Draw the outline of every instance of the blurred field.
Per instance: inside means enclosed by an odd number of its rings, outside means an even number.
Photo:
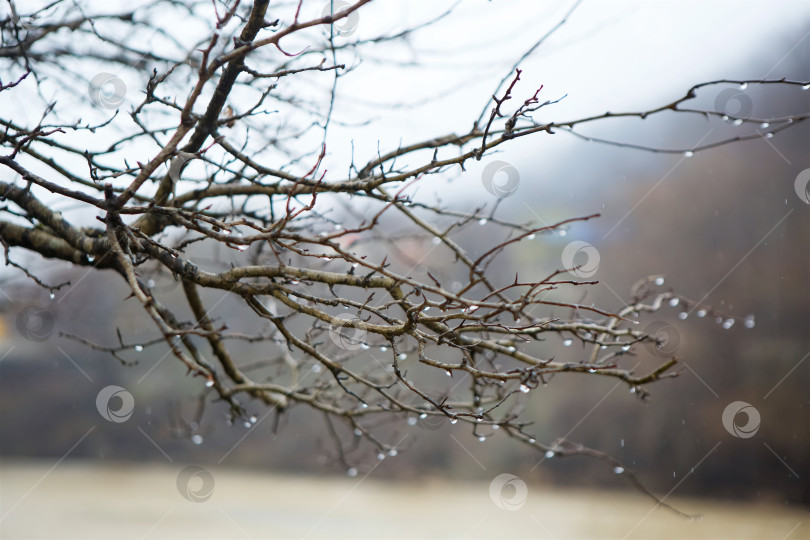
[[[654,506],[641,495],[552,489],[530,484],[526,504],[517,511],[500,510],[490,498],[488,483],[449,484],[436,482],[384,483],[362,478],[305,478],[226,469],[209,468],[215,483],[212,497],[204,503],[189,502],[178,493],[177,481],[182,465],[165,467],[133,465],[100,466],[87,462],[24,462],[4,460],[0,466],[0,537],[7,538],[157,539],[162,538],[662,538],[785,538],[806,539],[810,537],[810,515],[801,509],[775,505],[708,502],[694,499],[672,499],[674,504],[686,512],[703,514],[701,521],[687,521]]]

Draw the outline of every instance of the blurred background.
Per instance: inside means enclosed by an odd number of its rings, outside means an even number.
[[[576,128],[583,136],[681,150],[734,136],[761,133],[759,138],[695,153],[660,154],[588,142],[562,132],[520,139],[466,171],[417,193],[461,209],[497,202],[481,182],[482,168],[493,159],[506,161],[519,172],[518,190],[499,205],[498,215],[541,224],[598,212],[602,218],[524,243],[500,264],[506,273],[547,273],[561,267],[560,252],[572,240],[584,240],[599,249],[598,285],[577,301],[617,310],[629,297],[630,285],[648,275],[664,276],[664,288],[737,317],[734,326],[673,305],[640,322],[660,324],[670,336],[668,347],[682,362],[680,376],[651,385],[645,402],[612,380],[560,375],[526,399],[526,414],[539,438],[548,442],[562,436],[608,453],[633,469],[645,486],[661,496],[704,498],[705,504],[688,503],[690,513],[712,508],[729,519],[708,535],[808,538],[810,491],[810,204],[796,189],[796,178],[810,167],[810,124],[806,122],[770,138],[767,126],[736,126],[723,120],[670,115],[645,119],[611,119]],[[464,499],[471,481],[487,508],[492,509],[487,487],[497,474],[512,473],[529,487],[528,507],[547,513],[558,504],[594,503],[576,514],[606,513],[629,497],[643,507],[639,519],[655,507],[602,462],[585,458],[547,459],[505,437],[491,437],[481,444],[468,430],[416,421],[397,428],[408,435],[397,456],[381,461],[358,452],[354,480],[339,466],[322,417],[298,407],[278,419],[255,403],[256,425],[228,425],[218,403],[200,407],[201,385],[159,347],[145,347],[129,365],[59,335],[62,331],[112,346],[116,328],[125,328],[131,340],[153,337],[152,324],[116,276],[73,269],[63,262],[41,261],[35,266],[50,282],[69,280],[74,286],[52,298],[14,270],[0,273],[0,447],[4,530],[12,537],[24,535],[14,518],[20,508],[56,509],[35,489],[56,479],[60,470],[77,470],[76,483],[103,470],[109,485],[121,490],[153,476],[173,485],[179,469],[191,463],[215,472],[214,500],[225,501],[232,480],[242,474],[247,493],[267,488],[247,485],[259,474],[283,474],[272,497],[319,501],[331,508],[317,524],[330,524],[344,514],[343,498],[385,513],[386,482],[405,490],[403,507],[416,514],[437,503],[456,519],[478,503]],[[612,111],[638,111],[675,101],[695,83],[718,79],[810,79],[810,5],[806,2],[585,2],[539,51],[520,65],[524,73],[514,95],[522,100],[542,84],[544,99],[567,98],[545,110],[541,119],[559,121]],[[353,142],[356,156],[418,139],[467,129],[517,58],[568,11],[570,3],[471,2],[413,37],[409,61],[392,66],[381,57],[363,62],[346,82],[343,115],[367,115],[372,127],[359,122],[335,128],[328,158],[341,171]],[[692,105],[755,119],[810,112],[810,90],[728,84],[701,90]],[[678,528],[582,530],[563,523],[534,528],[531,519],[494,508],[491,528],[433,529],[442,535],[595,536],[681,536]],[[362,13],[357,30],[398,19],[407,25],[443,11],[439,3],[402,1],[384,11]],[[121,423],[103,421],[96,407],[97,392],[110,384],[126,388],[136,400],[132,418]],[[742,505],[752,503],[784,509],[765,530],[743,527]],[[463,232],[458,240],[472,253],[500,239],[498,228],[478,227]],[[752,435],[733,431],[747,423],[745,413],[724,426],[723,413],[735,401],[753,407],[760,417]],[[225,299],[216,309],[232,328],[252,323],[252,314],[236,299]],[[359,536],[396,536],[395,531],[360,527],[360,519],[343,524]],[[229,519],[249,531],[260,524],[234,507]],[[640,350],[638,360],[646,367],[661,359],[653,349]],[[558,343],[558,359],[585,353]],[[336,528],[310,530],[313,536],[344,535]],[[707,499],[734,502],[722,511]],[[164,290],[174,295],[177,284],[167,279]],[[154,537],[180,535],[157,528]],[[412,105],[392,110],[386,104],[404,102]],[[242,537],[236,528],[220,535]]]

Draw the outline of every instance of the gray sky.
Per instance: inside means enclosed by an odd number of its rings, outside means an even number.
[[[524,73],[508,106],[518,104],[543,83],[542,99],[553,99],[568,95],[561,103],[548,107],[539,120],[566,120],[609,111],[634,110],[657,106],[682,96],[694,83],[721,78],[779,78],[786,75],[782,61],[795,47],[810,47],[806,33],[810,19],[810,3],[803,1],[584,1],[561,29],[520,66]],[[404,143],[469,129],[499,81],[524,51],[560,20],[574,2],[513,0],[498,1],[468,0],[461,3],[452,16],[416,34],[410,54],[399,53],[396,58],[419,61],[420,67],[385,67],[367,58],[356,72],[341,80],[344,111],[350,111],[353,119],[374,118],[372,126],[335,130],[329,139],[327,168],[343,171],[353,140],[355,156],[375,155],[378,141],[383,152]],[[403,1],[373,3],[359,19],[355,36],[370,37],[388,25],[399,29],[441,12],[453,2]],[[525,160],[539,142],[524,140],[508,145],[504,155],[510,160]],[[428,98],[424,105],[397,110],[367,108],[359,103],[417,103]],[[563,149],[579,142],[563,133],[555,138],[554,148]],[[763,72],[760,65],[772,65],[771,71]],[[469,174],[479,174],[474,163]],[[378,50],[371,57],[385,57]]]
[[[735,1],[613,1],[585,0],[573,13],[566,24],[520,66],[524,73],[505,109],[509,111],[542,85],[541,100],[568,97],[535,116],[540,121],[567,120],[604,112],[649,108],[679,97],[694,83],[721,78],[778,78],[786,75],[810,77],[810,73],[789,75],[781,61],[795,48],[809,46],[810,3],[805,0]],[[361,48],[360,57],[345,51],[337,60],[357,68],[340,80],[336,120],[330,129],[324,166],[331,180],[342,178],[353,153],[360,164],[395,146],[468,129],[489,101],[496,85],[520,56],[566,14],[574,2],[530,0],[463,0],[449,17],[412,35],[406,47],[401,43]],[[457,2],[446,0],[378,0],[360,11],[352,38],[368,38],[400,31],[437,16]],[[564,133],[553,137],[540,134],[507,144],[497,156],[516,164],[537,162],[539,156],[548,166],[582,143]],[[479,199],[487,195],[479,181],[454,183],[466,189],[449,188],[454,195]],[[305,0],[301,19],[320,16],[328,0]],[[1,96],[8,106],[25,113],[24,91]],[[142,100],[142,81],[128,81],[131,89],[126,98],[133,104]],[[289,19],[293,3],[279,4],[271,15]],[[119,11],[123,2],[87,2],[104,10]],[[467,174],[477,177],[490,156],[479,163],[469,163]],[[110,111],[77,110],[86,120],[95,113],[107,119]],[[331,84],[330,74],[320,74],[316,83],[327,89]],[[62,88],[53,88],[55,99],[69,99]],[[432,181],[438,192],[447,193],[447,186]],[[73,143],[89,134],[70,134]],[[179,39],[192,41],[178,26]],[[284,47],[295,51],[298,44],[291,40]],[[769,71],[752,66],[772,65]]]

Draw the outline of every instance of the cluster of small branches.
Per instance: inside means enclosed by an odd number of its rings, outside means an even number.
[[[377,153],[363,161],[355,156],[345,175],[322,168],[341,78],[352,70],[337,60],[383,43],[403,40],[419,29],[358,39],[336,32],[372,0],[361,0],[310,17],[300,2],[269,7],[269,1],[151,1],[131,11],[95,14],[80,9],[77,3],[57,0],[33,12],[9,0],[10,11],[2,21],[0,97],[25,103],[25,109],[3,106],[0,234],[7,261],[52,292],[64,286],[46,284],[33,263],[13,262],[11,248],[98,271],[118,273],[158,329],[154,341],[133,343],[119,330],[118,345],[108,347],[79,336],[70,336],[125,361],[128,351],[164,344],[212,396],[229,403],[233,418],[250,421],[257,400],[281,414],[299,404],[326,414],[344,460],[340,424],[387,456],[397,445],[374,429],[379,417],[439,417],[470,425],[477,435],[498,430],[552,455],[590,454],[615,464],[611,457],[566,441],[540,443],[520,417],[523,395],[563,372],[620,379],[641,396],[645,385],[675,374],[676,358],[663,358],[650,372],[638,373],[634,352],[640,344],[661,341],[640,328],[637,317],[678,296],[644,279],[621,309],[609,310],[565,300],[596,281],[575,279],[577,267],[561,268],[538,280],[493,270],[493,263],[524,241],[598,216],[588,215],[542,226],[512,222],[483,207],[466,211],[420,200],[412,193],[433,175],[450,176],[516,137],[550,134],[616,116],[644,118],[664,112],[721,117],[724,113],[685,107],[702,87],[728,84],[806,85],[795,81],[714,81],[693,86],[682,98],[654,109],[541,123],[532,116],[561,98],[543,99],[540,85],[510,108],[521,70],[513,70],[488,100],[487,110],[466,134],[451,133]],[[217,318],[213,290],[238,297],[265,325],[256,333],[244,333]],[[480,222],[498,229],[503,239],[471,256],[462,239],[465,229]],[[589,351],[577,362],[562,362],[539,344],[578,339]],[[275,350],[275,356],[258,364],[234,358],[230,346],[236,340]],[[411,250],[424,244],[449,263],[450,270],[425,267]],[[769,123],[774,133],[806,120],[810,113],[783,118],[742,118],[742,122]],[[182,284],[184,306],[166,298],[155,283],[169,278]],[[71,223],[56,208],[85,208],[96,223]],[[213,246],[226,250],[229,264],[204,258]],[[187,31],[181,37],[171,26],[180,16]],[[121,88],[135,100],[122,109]],[[83,115],[100,119],[86,122],[73,112],[78,105]]]

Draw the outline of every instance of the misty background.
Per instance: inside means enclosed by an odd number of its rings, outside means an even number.
[[[542,235],[505,254],[499,265],[508,280],[515,272],[544,274],[561,267],[560,252],[570,240],[585,240],[599,250],[598,285],[577,301],[618,311],[632,284],[649,275],[665,276],[663,288],[756,323],[729,327],[673,305],[639,322],[667,324],[682,375],[650,386],[651,397],[644,402],[611,379],[559,375],[526,398],[526,412],[539,439],[549,443],[561,435],[610,454],[632,468],[649,488],[664,494],[677,485],[677,494],[798,504],[810,502],[810,359],[810,206],[795,193],[795,178],[810,165],[810,127],[806,122],[769,139],[767,127],[735,126],[719,119],[664,115],[647,119],[614,119],[576,128],[583,136],[678,149],[759,130],[763,137],[696,153],[658,154],[588,142],[562,132],[522,138],[474,166],[419,189],[416,196],[464,210],[497,202],[481,183],[482,167],[497,158],[519,170],[519,189],[499,205],[496,216],[543,224],[599,211],[601,219],[572,225],[563,236]],[[117,327],[129,342],[154,338],[151,322],[117,276],[76,270],[61,262],[42,261],[30,266],[51,282],[70,280],[73,286],[53,298],[12,269],[0,274],[0,456],[57,461],[81,439],[69,456],[97,464],[127,462],[185,462],[308,475],[344,475],[322,417],[298,406],[279,416],[258,404],[248,405],[259,418],[255,426],[229,425],[221,403],[200,404],[201,386],[158,345],[128,356],[131,366],[60,335],[71,333],[100,344],[115,345]],[[558,121],[611,111],[647,109],[681,98],[693,84],[716,79],[783,78],[810,81],[810,16],[806,2],[610,3],[583,5],[548,43],[520,66],[524,73],[514,95],[528,97],[543,83],[543,99],[567,98],[543,111],[542,118]],[[332,130],[327,159],[334,171],[346,166],[350,149],[362,156],[406,142],[468,129],[516,58],[569,8],[558,4],[470,2],[447,19],[416,34],[411,55],[395,68],[369,57],[345,81],[339,117],[356,119]],[[583,458],[549,459],[502,436],[481,443],[464,427],[398,420],[383,428],[408,435],[397,456],[377,463],[376,455],[358,447],[355,459],[376,478],[490,479],[495,471],[511,471],[530,484],[596,486],[619,490],[632,487],[599,461]],[[773,117],[809,111],[810,91],[729,85],[701,91],[691,105],[737,113],[750,105],[749,117]],[[136,410],[128,423],[104,422],[95,407],[98,390],[113,383],[131,391]],[[752,404],[762,416],[759,431],[751,438],[733,437],[722,425],[723,410],[735,400]],[[215,315],[233,328],[259,324],[238,298],[225,298]],[[457,239],[471,254],[499,240],[498,229],[470,224]],[[375,25],[400,18],[405,25],[425,17],[430,3],[399,3]],[[22,311],[41,310],[44,323],[41,334],[24,336],[16,327]],[[546,344],[559,359],[588,353],[560,342]],[[662,360],[652,348],[638,351],[642,371]],[[422,265],[451,276],[453,269],[432,261],[426,241]],[[226,264],[228,253],[198,253],[212,264]],[[244,346],[243,366],[267,357]],[[180,297],[179,285],[168,278],[158,284]],[[371,9],[357,25],[361,33],[375,12]],[[719,90],[738,89],[718,102]],[[402,102],[412,105],[392,110],[385,105]]]

